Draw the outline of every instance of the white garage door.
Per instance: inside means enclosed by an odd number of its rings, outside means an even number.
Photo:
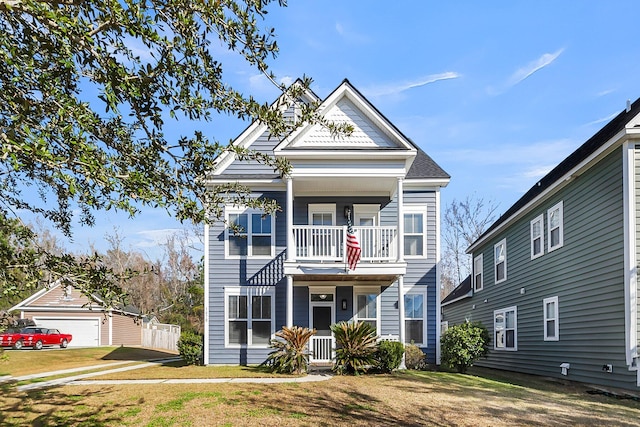
[[[64,318],[40,318],[34,317],[34,320],[38,326],[57,329],[62,333],[68,333],[72,335],[72,340],[69,344],[69,347],[94,347],[100,345],[99,338],[100,329],[99,331],[100,319]]]

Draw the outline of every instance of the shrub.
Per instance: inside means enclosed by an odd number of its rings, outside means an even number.
[[[446,366],[460,373],[464,373],[477,359],[488,354],[488,345],[490,340],[488,330],[479,323],[467,322],[449,327],[445,333],[441,336],[442,363]]]
[[[179,353],[185,363],[189,365],[202,365],[204,361],[203,346],[204,348],[203,336],[199,334],[189,331],[187,331],[182,333],[177,345],[178,347]]]
[[[270,367],[272,371],[280,373],[290,373],[301,374],[307,371],[309,360],[308,342],[312,336],[316,333],[316,329],[312,329],[295,326],[290,328],[284,327],[275,334],[278,339],[272,340],[270,347],[275,349],[268,356],[267,360],[262,364]]]
[[[398,368],[402,362],[402,357],[404,353],[404,346],[401,342],[387,341],[380,341],[377,346],[376,354],[377,368],[384,372],[389,373]]]
[[[412,340],[411,344],[407,344],[405,347],[405,366],[407,369],[418,370],[422,370],[426,368],[426,362],[425,360],[426,356],[424,352],[416,345],[415,345]]]
[[[334,370],[340,374],[357,374],[365,372],[368,368],[374,365],[376,361],[375,356],[377,346],[375,330],[370,324],[363,322],[340,322],[330,326],[336,341],[336,352]]]

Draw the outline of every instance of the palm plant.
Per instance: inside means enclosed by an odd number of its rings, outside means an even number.
[[[310,329],[305,327],[293,326],[290,328],[284,327],[275,334],[278,339],[272,340],[270,347],[274,349],[268,356],[263,365],[269,366],[273,372],[302,374],[306,372],[309,362],[309,358],[308,343],[311,337],[316,334],[316,329]]]
[[[375,355],[376,353],[376,340],[377,338],[374,327],[369,324],[364,322],[340,322],[330,326],[337,344],[334,370],[341,374],[357,374],[365,372],[368,368],[376,363]]]

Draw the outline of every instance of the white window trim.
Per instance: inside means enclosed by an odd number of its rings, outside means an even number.
[[[494,280],[495,284],[501,283],[507,280],[507,251],[506,238],[499,242],[494,245],[493,255],[494,257],[494,270],[493,268],[494,276]],[[496,257],[496,248],[503,245],[504,249],[504,278],[500,280],[497,280],[496,268],[498,264],[498,261]]]
[[[543,301],[543,316],[544,320],[543,325],[544,341],[559,341],[559,312],[558,295],[553,297],[545,298]],[[555,320],[554,336],[547,336],[547,320]],[[550,302],[555,304],[555,318],[551,319],[547,317],[547,306]]]
[[[472,281],[472,285],[474,292],[477,292],[483,290],[484,279],[483,266],[483,253],[474,258],[473,271]],[[480,286],[476,288],[476,277],[478,274],[477,267],[478,263],[480,266],[479,272],[480,276]]]
[[[421,289],[411,288],[405,292],[404,296],[415,295],[422,295],[423,299],[423,311],[422,315],[423,327],[423,339],[421,343],[416,342],[415,344],[421,346],[419,347],[426,348],[428,345],[428,339],[427,316],[427,307],[428,303],[427,298],[427,291]],[[406,318],[406,316],[403,316],[405,321],[408,320],[413,320],[413,318]],[[410,342],[406,342],[403,344],[407,344]]]
[[[271,222],[271,240],[270,255],[252,255],[252,234],[252,221],[251,214],[263,214],[263,212],[259,210],[242,207],[231,206],[225,208],[225,214],[224,219],[226,224],[225,229],[224,247],[225,259],[243,259],[247,258],[258,259],[272,259],[275,255],[275,243],[276,229],[275,214],[270,214]],[[232,214],[244,214],[248,215],[247,226],[248,229],[243,231],[247,236],[247,255],[229,255],[229,238],[233,233],[229,226],[229,216]]]
[[[564,229],[563,222],[564,224],[563,205],[563,201],[561,201],[547,210],[547,232],[548,248],[548,252],[550,252],[560,248],[563,246],[564,238]],[[555,246],[551,247],[551,235],[552,231],[550,218],[551,214],[554,210],[559,210],[559,243]]]
[[[380,204],[354,204],[353,207],[354,215],[353,213],[354,226],[359,226],[356,223],[356,217],[360,215],[368,216],[369,215],[375,217],[375,226],[380,226]]]
[[[494,328],[493,332],[494,350],[499,351],[517,351],[518,345],[518,329],[517,310],[517,306],[509,307],[497,310],[494,310],[493,314]],[[505,346],[504,348],[497,347],[497,341],[495,337],[496,328],[496,324],[495,320],[497,314],[502,313],[505,319],[505,325],[506,323],[506,312],[514,311],[514,348],[509,348]]]
[[[330,213],[332,216],[332,226],[336,225],[336,203],[324,203],[320,204],[308,204],[308,223],[310,226],[313,222],[313,213]]]
[[[410,255],[406,253],[404,255],[404,259],[423,259],[427,258],[427,205],[415,205],[404,205],[403,210],[403,215],[409,214],[413,214],[417,213],[422,214],[423,221],[423,242],[422,255]],[[407,233],[405,231],[403,234],[406,240]],[[401,243],[404,245],[404,242]]]
[[[533,219],[530,223],[530,244],[531,260],[535,259],[544,255],[545,248],[544,243],[544,215],[540,214],[539,216]],[[534,255],[534,237],[533,232],[534,228],[534,224],[540,222],[540,253]]]
[[[376,294],[376,332],[378,336],[381,335],[381,288],[378,286],[374,287],[354,287],[353,292],[353,319],[357,321],[360,320],[358,316],[357,295],[365,295]],[[366,320],[370,320],[367,317]]]
[[[257,286],[231,286],[224,289],[224,342],[225,348],[268,348],[270,344],[252,344],[252,296],[271,296],[271,335],[270,340],[275,338],[275,314],[275,287]],[[229,296],[247,296],[247,344],[229,344],[229,331]]]

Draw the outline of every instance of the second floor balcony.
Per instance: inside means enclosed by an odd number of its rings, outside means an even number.
[[[301,262],[308,261],[331,262],[346,262],[347,226],[327,226],[305,225],[293,225],[295,260]],[[397,261],[397,227],[391,226],[363,226],[352,228],[361,249],[361,263],[372,262]]]
[[[289,274],[306,276],[309,280],[323,280],[322,277],[352,276],[365,277],[384,277],[386,281],[392,280],[395,275],[402,274],[406,271],[406,263],[398,259],[398,226],[364,226],[352,227],[361,250],[360,260],[354,270],[350,268],[347,258],[347,226],[292,225],[292,238],[289,244],[285,266],[285,272]]]

